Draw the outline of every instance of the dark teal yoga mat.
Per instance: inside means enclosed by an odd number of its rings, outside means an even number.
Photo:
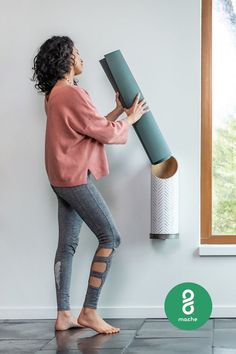
[[[120,101],[124,107],[128,108],[132,105],[137,94],[140,92],[140,99],[141,101],[144,97],[125,60],[120,50],[117,50],[104,55],[104,58],[99,61],[109,80],[114,90],[119,92]],[[164,139],[160,130],[150,110],[144,114],[133,126],[146,152],[149,159],[152,164],[157,164],[170,158],[171,156],[171,152],[167,144]]]

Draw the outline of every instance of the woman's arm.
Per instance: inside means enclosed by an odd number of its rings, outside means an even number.
[[[123,107],[119,98],[119,92],[117,91],[115,95],[116,106],[115,109],[105,116],[107,120],[111,121],[115,121],[124,111],[124,107]]]
[[[125,109],[121,108],[116,107],[116,108],[106,115],[105,116],[106,119],[110,121],[114,121],[125,111],[123,110]]]
[[[129,127],[132,123],[128,117],[120,120],[116,122],[110,121],[100,114],[97,110],[90,98],[83,90],[79,90],[76,88],[71,87],[63,96],[63,103],[55,108],[60,110],[60,113],[63,110],[62,114],[67,117],[67,121],[71,128],[81,134],[91,137],[104,144],[126,144],[128,137],[128,133]]]

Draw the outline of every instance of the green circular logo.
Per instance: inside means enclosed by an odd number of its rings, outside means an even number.
[[[166,297],[164,307],[166,315],[170,322],[177,327],[184,330],[191,330],[196,329],[205,324],[209,318],[211,314],[212,310],[212,303],[211,298],[208,292],[203,287],[198,284],[191,282],[185,282],[177,285],[170,290]]]

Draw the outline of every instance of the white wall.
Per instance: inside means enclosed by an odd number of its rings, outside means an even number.
[[[100,1],[82,0],[61,1],[23,0],[6,0],[1,2],[0,26],[1,32],[1,63],[0,67],[1,103],[1,147],[1,218],[0,277],[1,281],[0,302],[0,318],[53,318],[56,314],[56,300],[54,284],[53,264],[58,235],[56,198],[49,186],[44,164],[44,135],[46,118],[43,105],[43,96],[37,93],[30,79],[32,75],[32,60],[42,42],[53,35],[68,35],[74,40],[85,62],[84,71],[80,78],[80,84],[89,91],[100,112],[106,114],[115,107],[115,94],[98,61],[108,52],[120,49],[125,57],[149,105],[166,140],[179,164],[180,196],[180,240],[153,240],[149,239],[150,225],[150,163],[133,128],[130,129],[127,145],[106,145],[110,166],[110,175],[98,181],[94,181],[108,203],[122,234],[123,238],[99,300],[99,310],[103,315],[120,317],[166,317],[163,308],[165,297],[172,287],[184,281],[197,282],[208,290],[212,297],[214,308],[213,314],[232,315],[226,311],[228,307],[235,312],[235,294],[236,286],[228,275],[234,265],[234,259],[230,257],[199,257],[197,249],[199,244],[200,160],[200,43],[201,15],[200,0],[104,0]],[[76,312],[81,307],[84,299],[91,260],[97,245],[97,240],[85,223],[80,233],[80,243],[74,259],[71,292],[71,306]]]

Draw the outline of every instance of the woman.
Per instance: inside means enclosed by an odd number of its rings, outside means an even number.
[[[143,114],[149,110],[144,101],[139,102],[139,93],[130,109],[123,108],[116,92],[116,108],[106,116],[100,115],[93,104],[89,93],[76,83],[74,77],[81,74],[83,70],[83,61],[72,40],[66,36],[53,36],[43,43],[34,59],[34,68],[33,80],[37,82],[34,87],[45,94],[45,109],[47,117],[45,140],[45,163],[50,185],[55,193],[58,201],[58,214],[59,236],[54,265],[55,282],[57,301],[57,319],[55,325],[55,330],[65,330],[72,327],[89,327],[100,333],[114,333],[120,330],[103,320],[96,310],[101,290],[111,265],[112,257],[121,240],[119,231],[107,204],[91,179],[91,172],[97,180],[109,174],[109,169],[104,144],[125,144],[127,140],[129,127],[139,119]],[[84,304],[78,318],[72,317],[69,301],[69,296],[72,267],[72,259],[78,245],[80,231],[83,221],[88,225],[98,239],[98,245],[92,261]],[[126,118],[115,122],[122,112],[127,114]]]

